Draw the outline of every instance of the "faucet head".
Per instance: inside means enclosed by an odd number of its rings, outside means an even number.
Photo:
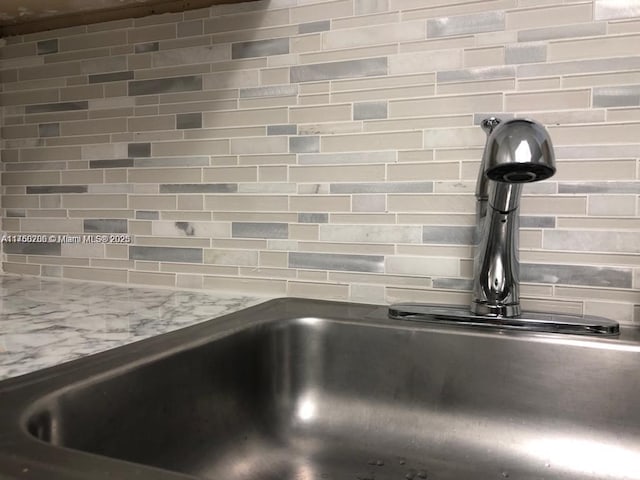
[[[536,122],[525,119],[512,119],[498,124],[491,132],[487,140],[483,158],[484,174],[491,180],[504,183],[528,183],[547,179],[556,173],[554,150],[550,137],[546,129]]]

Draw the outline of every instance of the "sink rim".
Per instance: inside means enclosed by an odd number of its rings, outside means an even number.
[[[307,322],[311,319],[330,322],[348,323],[383,328],[440,332],[454,335],[499,337],[534,342],[569,344],[597,348],[640,352],[640,336],[634,331],[624,329],[620,337],[614,338],[576,336],[560,334],[488,329],[481,327],[429,324],[419,324],[410,320],[392,320],[387,317],[387,306],[323,301],[288,297],[276,299],[211,320],[51,367],[0,382],[0,420],[7,425],[4,436],[12,442],[9,446],[0,447],[0,458],[9,461],[14,454],[13,463],[24,464],[39,458],[56,457],[84,458],[115,469],[125,466],[132,472],[142,472],[140,478],[175,479],[194,477],[182,473],[164,470],[152,466],[137,464],[88,452],[51,444],[38,439],[28,432],[27,425],[29,420],[49,398],[58,396],[85,383],[94,383],[170,356],[178,352],[195,348],[244,330],[250,326]],[[321,317],[309,315],[310,304],[329,308],[332,314]],[[70,477],[54,475],[47,477],[53,479]]]

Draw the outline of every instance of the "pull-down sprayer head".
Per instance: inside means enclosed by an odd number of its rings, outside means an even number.
[[[556,170],[552,143],[546,129],[536,122],[524,119],[515,119],[499,123],[495,127],[496,119],[488,125],[486,124],[492,120],[484,121],[483,126],[486,132],[487,127],[491,128],[483,156],[484,174],[491,180],[506,183],[527,183],[543,180],[552,176]]]

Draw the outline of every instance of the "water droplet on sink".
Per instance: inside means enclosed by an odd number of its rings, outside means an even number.
[[[376,465],[376,460],[372,459],[368,461],[367,464],[370,465]]]
[[[405,465],[406,461],[406,459],[401,457],[399,459],[399,464],[401,465]]]
[[[384,466],[384,461],[380,460],[377,460],[376,463],[377,466]]]
[[[502,477],[505,478],[509,478],[509,473],[505,471],[506,472],[502,472]]]
[[[422,470],[417,473],[417,474],[419,478],[423,479],[427,479],[427,472],[423,470]]]
[[[409,471],[405,476],[406,479],[409,480],[413,480],[415,477],[415,472],[413,471]]]

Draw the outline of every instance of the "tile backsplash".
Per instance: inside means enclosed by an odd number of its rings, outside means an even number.
[[[4,272],[84,279],[384,303],[402,300],[464,305],[470,301],[475,213],[474,187],[485,138],[478,124],[486,115],[532,117],[546,125],[556,146],[558,173],[551,179],[524,187],[520,241],[523,307],[529,310],[608,315],[625,323],[640,322],[640,1],[501,0],[481,1],[448,0],[267,0],[6,38],[0,52]]]

